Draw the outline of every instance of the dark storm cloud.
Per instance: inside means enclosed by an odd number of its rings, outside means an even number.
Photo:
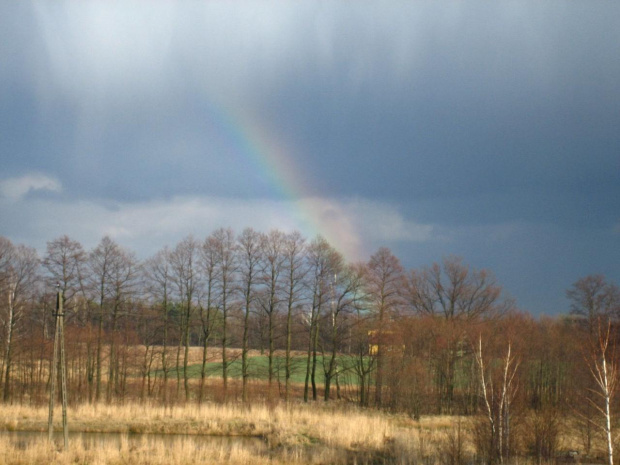
[[[512,214],[518,219],[539,221],[551,217],[563,222],[582,205],[599,204],[597,216],[609,222],[616,218],[620,194],[620,137],[617,129],[620,117],[620,61],[614,58],[620,51],[620,35],[606,9],[574,7],[557,10],[552,7],[526,4],[519,11],[471,8],[456,19],[441,17],[446,5],[427,9],[431,22],[409,25],[415,31],[400,46],[406,71],[402,73],[391,55],[396,45],[389,42],[393,30],[368,17],[364,26],[370,38],[357,34],[360,43],[340,37],[333,45],[333,62],[328,72],[319,64],[290,71],[285,85],[274,90],[265,106],[275,108],[270,114],[301,139],[308,155],[315,158],[315,176],[323,181],[323,188],[340,195],[362,194],[402,201],[457,202],[474,223],[480,219],[471,203],[483,201],[485,217],[496,214],[498,222]],[[435,209],[439,214],[425,217],[436,221],[447,211]],[[353,73],[358,62],[365,62],[358,74]],[[580,220],[577,212],[571,221]]]
[[[78,188],[92,188],[99,196],[111,187],[107,179],[117,177],[116,195],[152,196],[148,181],[170,195],[179,190],[245,195],[269,192],[259,179],[237,180],[245,162],[226,150],[232,141],[220,140],[209,130],[209,110],[201,107],[201,99],[220,98],[224,106],[240,104],[268,121],[297,146],[305,157],[311,158],[320,189],[338,195],[365,195],[390,199],[456,197],[514,190],[588,190],[591,181],[604,196],[614,192],[620,143],[615,124],[620,118],[620,65],[618,59],[620,35],[607,9],[599,5],[554,7],[527,3],[502,7],[478,4],[466,9],[455,4],[383,5],[330,3],[323,7],[306,5],[299,8],[278,4],[271,20],[254,7],[238,15],[225,8],[168,8],[162,14],[132,16],[136,7],[96,20],[101,8],[50,7],[34,4],[39,26],[28,42],[22,32],[11,28],[7,42],[25,45],[22,59],[7,51],[14,87],[4,94],[8,146],[20,147],[36,164],[55,159],[82,181]],[[223,153],[231,158],[225,167],[217,166]],[[47,93],[44,108],[38,108],[41,90]],[[139,172],[144,182],[134,183],[131,171]],[[170,177],[163,177],[154,160],[165,167]],[[96,22],[94,32],[89,31],[88,21]],[[185,176],[184,184],[169,180]],[[38,127],[34,135],[23,128]]]
[[[244,201],[252,202],[252,220],[273,214],[277,226],[288,224],[282,208],[282,194],[241,147],[243,117],[269,130],[269,137],[291,149],[286,154],[308,181],[307,202],[321,212],[336,211],[329,219],[347,227],[345,237],[368,248],[389,244],[408,266],[418,266],[457,253],[479,268],[491,267],[525,307],[536,311],[563,312],[563,290],[581,275],[600,271],[620,280],[614,265],[620,257],[620,29],[616,26],[620,5],[596,1],[585,3],[566,2],[491,4],[487,2],[309,2],[229,5],[224,3],[157,3],[150,9],[138,3],[18,3],[3,5],[0,20],[0,155],[2,163],[0,210],[6,216],[21,212],[20,219],[0,232],[42,243],[51,227],[45,212],[56,211],[88,217],[93,227],[78,229],[84,234],[116,233],[141,245],[154,219],[182,210],[182,226],[189,229],[194,215],[220,222],[230,215],[230,224],[240,225],[250,217]],[[62,204],[40,203],[51,192],[50,203],[62,198]],[[547,286],[539,285],[545,276],[554,276]],[[162,239],[171,228],[162,223]]]

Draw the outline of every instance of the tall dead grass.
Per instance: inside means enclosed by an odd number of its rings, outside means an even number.
[[[17,454],[19,446],[2,437],[0,445],[2,452],[0,463],[14,464],[35,463],[108,463],[112,464],[215,463],[239,464],[250,463],[364,463],[374,456],[391,452],[399,427],[392,417],[376,412],[322,404],[272,405],[211,404],[164,407],[157,405],[131,404],[126,405],[86,404],[70,408],[68,414],[70,431],[86,432],[145,433],[232,436],[253,436],[261,438],[266,446],[262,453],[242,442],[206,448],[198,448],[190,435],[187,443],[177,442],[165,446],[156,442],[130,445],[123,443],[118,447],[106,445],[96,451],[87,449],[78,441],[71,441],[69,451],[60,453],[43,439],[31,444]],[[42,407],[0,405],[0,429],[11,431],[46,431],[48,410]],[[55,428],[60,431],[60,424],[56,421]]]
[[[471,462],[475,457],[473,418],[447,417],[423,417],[419,422],[403,415],[393,415],[337,403],[285,404],[224,404],[208,403],[167,406],[135,403],[126,405],[86,404],[70,407],[68,414],[70,431],[134,434],[132,441],[121,441],[120,446],[107,444],[95,450],[77,441],[70,441],[69,451],[60,452],[44,439],[22,446],[0,435],[0,463],[19,465],[28,463],[143,464],[221,463],[226,464],[364,464],[379,463],[394,464],[455,465]],[[17,405],[0,405],[0,431],[47,431],[47,408]],[[561,425],[559,449],[578,449],[569,433],[575,427],[567,423]],[[260,438],[256,441],[225,441],[217,443],[200,441],[200,435],[231,437],[242,436]],[[189,436],[172,442],[150,439],[148,434],[181,434]],[[147,435],[137,443],[134,438],[140,434]],[[519,449],[527,453],[529,447],[524,443]],[[527,421],[515,428],[526,427],[531,429]],[[58,418],[55,429],[61,430]],[[527,437],[522,430],[518,436]]]
[[[264,464],[271,463],[268,456],[262,456],[255,451],[243,445],[232,444],[213,447],[196,447],[196,443],[190,439],[168,443],[160,441],[149,442],[145,441],[138,445],[134,444],[127,440],[121,441],[120,446],[105,445],[96,449],[86,448],[81,441],[72,441],[66,451],[59,450],[56,446],[44,441],[33,442],[23,449],[6,438],[0,437],[0,463],[8,465],[43,464],[52,464],[65,465],[74,464],[107,465],[178,465],[210,463],[217,463],[235,465]]]
[[[379,447],[395,433],[396,423],[386,415],[376,412],[347,408],[300,404],[292,406],[280,405],[204,404],[167,407],[137,403],[125,405],[85,404],[69,408],[68,415],[71,431],[94,432],[142,433],[261,436],[273,441],[286,442],[319,442],[340,447],[350,447],[360,442],[372,448]],[[0,429],[11,431],[45,431],[47,427],[48,408],[17,405],[0,405]],[[61,425],[57,422],[55,426],[58,430]]]

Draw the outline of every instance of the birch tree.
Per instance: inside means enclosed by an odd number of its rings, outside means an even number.
[[[508,342],[505,354],[501,359],[501,365],[495,367],[492,360],[488,358],[483,349],[482,335],[480,335],[474,353],[479,372],[480,388],[488,426],[487,445],[488,461],[502,463],[510,452],[510,434],[511,406],[516,394],[517,386],[515,376],[520,363],[513,352],[512,343]]]
[[[6,302],[5,311],[0,313],[0,319],[5,330],[4,339],[3,376],[3,401],[8,402],[10,394],[12,363],[15,344],[20,335],[20,330],[28,304],[32,299],[36,290],[35,286],[38,279],[38,270],[40,262],[35,249],[21,245],[17,245],[8,257],[8,264],[3,271],[6,275],[5,294]]]
[[[592,391],[598,400],[587,398],[601,415],[602,423],[596,424],[604,433],[607,449],[607,465],[613,465],[613,445],[611,404],[614,397],[618,383],[618,367],[613,343],[612,326],[610,321],[603,321],[599,316],[596,326],[596,333],[590,340],[590,352],[587,357],[588,366],[596,387]]]

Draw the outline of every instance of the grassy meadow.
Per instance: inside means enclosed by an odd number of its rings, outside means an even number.
[[[268,355],[253,354],[248,359],[248,372],[249,378],[257,380],[268,380]],[[307,355],[297,353],[291,359],[291,383],[305,383]],[[350,357],[338,356],[337,361],[342,381],[348,385],[357,385],[357,380],[351,368],[353,362]],[[285,366],[286,358],[280,350],[273,358],[274,379],[285,382]],[[239,354],[233,353],[238,356],[228,363],[228,376],[232,378],[242,378],[242,363]],[[208,361],[205,368],[207,377],[222,378],[222,361]],[[189,379],[197,379],[201,377],[202,363],[193,363],[188,366],[187,373]],[[317,355],[317,364],[316,383],[324,384],[323,356]],[[168,370],[169,377],[177,377],[177,367]],[[162,377],[162,369],[151,371],[152,376]],[[179,371],[183,377],[183,368],[179,367]]]

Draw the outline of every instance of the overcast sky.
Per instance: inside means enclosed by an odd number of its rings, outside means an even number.
[[[616,2],[363,2],[122,2],[2,2],[0,15],[0,234],[44,252],[46,242],[66,233],[90,249],[106,234],[144,258],[190,234],[203,238],[218,227],[299,230],[309,237],[322,233],[351,260],[365,260],[381,246],[390,247],[408,269],[428,265],[450,255],[462,256],[472,267],[490,269],[522,309],[541,315],[568,312],[565,290],[580,277],[599,272],[620,285],[620,5]]]

